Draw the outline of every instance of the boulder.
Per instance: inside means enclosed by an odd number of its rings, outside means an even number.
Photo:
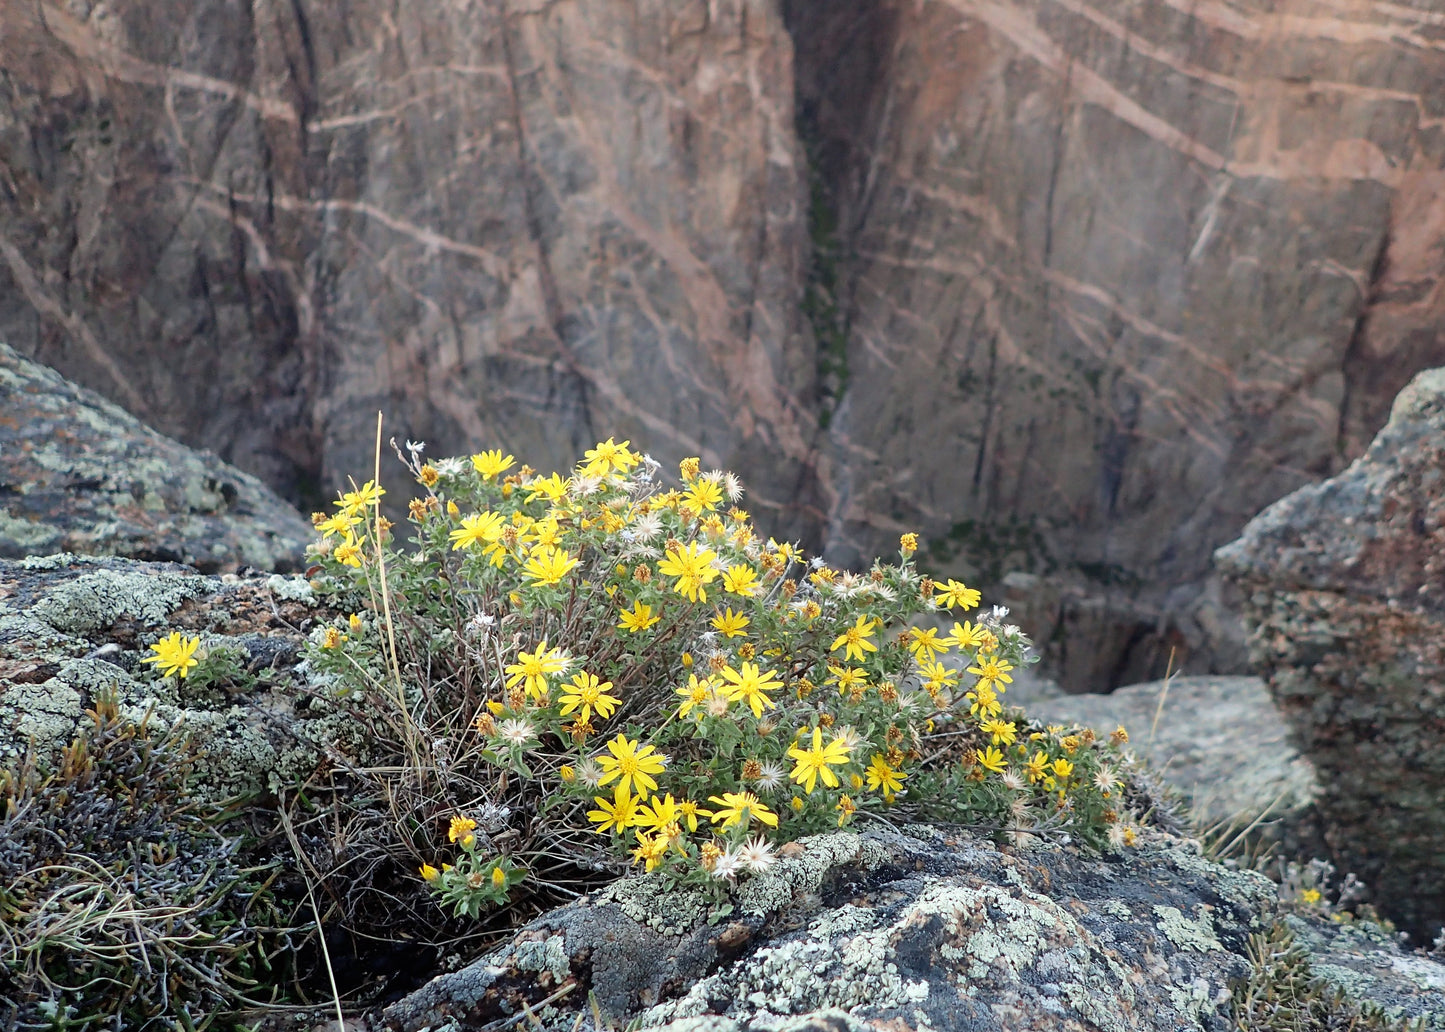
[[[339,716],[298,666],[309,631],[333,613],[318,604],[304,578],[275,575],[209,577],[182,565],[62,554],[19,561],[0,560],[0,762],[10,764],[28,747],[44,756],[71,741],[101,691],[115,695],[123,717],[161,727],[184,726],[202,752],[196,768],[203,790],[217,799],[240,793],[290,788],[313,772],[327,749],[351,747],[357,756],[365,752],[354,720]],[[163,678],[142,661],[152,643],[173,631],[201,638],[202,650],[227,656],[234,675],[208,685],[195,678]]]
[[[1409,930],[1429,939],[1445,920],[1445,665],[1445,382],[1445,370],[1431,370],[1416,377],[1397,398],[1389,421],[1362,457],[1336,478],[1298,490],[1253,519],[1238,540],[1215,555],[1220,570],[1241,588],[1252,654],[1297,744],[1320,772],[1318,805],[1337,866],[1357,874],[1374,890],[1376,903]]]
[[[902,831],[841,832],[809,838],[770,871],[743,884],[729,909],[715,907],[699,889],[664,891],[656,877],[634,877],[528,923],[508,942],[469,967],[440,977],[385,1010],[383,1027],[400,1032],[439,1028],[478,1029],[533,1009],[545,1028],[570,1029],[591,996],[610,1019],[639,1028],[698,1029],[904,1028],[979,1029],[1090,1027],[1106,1031],[1225,1029],[1231,981],[1249,974],[1245,941],[1273,905],[1275,887],[1261,875],[1211,864],[1187,841],[1158,838],[1127,858],[1087,859],[1066,848],[1000,849],[970,834],[910,825]]]
[[[300,568],[312,530],[301,516],[260,481],[211,455],[197,452],[149,428],[116,405],[0,344],[0,559],[65,552],[181,562],[209,571],[244,565],[264,570],[293,571]]]
[[[1256,677],[1180,677],[1125,687],[1107,695],[1054,696],[1032,704],[1030,714],[1046,722],[1075,724],[1107,730],[1121,724],[1131,733],[1130,747],[1188,800],[1197,824],[1248,823],[1257,817],[1292,822],[1306,813],[1319,789],[1314,768],[1288,740],[1288,728],[1271,699],[1264,681]]]

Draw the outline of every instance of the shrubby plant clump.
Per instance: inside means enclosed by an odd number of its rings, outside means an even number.
[[[769,869],[780,848],[806,834],[870,821],[934,820],[979,826],[1012,836],[1066,835],[1092,849],[1133,844],[1134,819],[1124,804],[1119,752],[1127,734],[1038,726],[1004,702],[1012,671],[1029,660],[1029,641],[999,610],[979,612],[979,593],[952,579],[938,584],[915,568],[916,535],[902,535],[898,561],[847,573],[755,532],[736,476],[684,459],[676,481],[665,485],[658,463],[609,438],[568,473],[539,473],[498,450],[429,463],[415,444],[402,456],[420,487],[404,534],[380,514],[381,489],[373,480],[341,497],[333,514],[317,513],[315,586],[355,612],[345,622],[316,630],[307,662],[340,699],[387,720],[407,754],[387,795],[416,852],[418,874],[456,913],[474,915],[506,901],[524,878],[554,881],[565,868],[632,863],[676,881],[718,887]],[[910,622],[936,613],[953,623],[949,632]]]

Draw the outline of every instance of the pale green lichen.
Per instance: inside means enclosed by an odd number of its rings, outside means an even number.
[[[1201,904],[1199,917],[1191,920],[1176,907],[1156,904],[1151,910],[1159,920],[1155,924],[1163,934],[1180,949],[1203,953],[1225,950],[1215,934],[1212,921]]]
[[[13,546],[30,553],[46,553],[51,552],[64,535],[54,526],[17,517],[11,514],[8,509],[0,508],[0,540],[5,540]]]
[[[122,573],[108,569],[100,569],[54,587],[31,611],[34,616],[60,631],[80,634],[109,627],[123,616],[129,616],[148,626],[158,626],[183,602],[205,591],[212,584],[208,578],[174,573]]]
[[[597,897],[597,903],[613,902],[631,919],[665,934],[679,935],[688,932],[704,920],[711,905],[711,899],[701,890],[686,888],[667,888],[661,878],[651,875],[621,879],[606,888]]]
[[[525,941],[516,943],[510,950],[512,963],[518,970],[537,972],[548,971],[560,982],[570,975],[570,964],[562,935],[552,935],[541,941]]]
[[[805,837],[797,841],[805,849],[801,855],[782,859],[765,875],[751,879],[737,892],[738,908],[741,913],[757,916],[767,916],[791,904],[799,895],[817,892],[835,869],[844,866],[854,866],[861,870],[874,870],[883,860],[887,854],[880,844],[851,832],[834,832],[826,834]]]
[[[268,588],[279,598],[287,600],[301,602],[308,605],[315,605],[317,601],[309,581],[304,576],[285,576],[276,574],[269,577],[266,583]]]

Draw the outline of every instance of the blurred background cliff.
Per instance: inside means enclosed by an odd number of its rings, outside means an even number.
[[[894,550],[900,530],[923,533],[926,565],[1008,602],[1070,691],[1098,691],[1163,675],[1168,657],[1191,673],[1240,671],[1245,651],[1209,557],[1272,500],[1342,470],[1384,424],[1393,397],[1417,370],[1445,364],[1445,8],[1418,0],[444,0],[399,5],[363,0],[0,0],[0,340],[106,396],[152,426],[252,473],[306,511],[370,468],[374,414],[436,456],[501,446],[540,468],[562,465],[611,434],[672,463],[687,454],[744,473],[759,522],[844,565]]]

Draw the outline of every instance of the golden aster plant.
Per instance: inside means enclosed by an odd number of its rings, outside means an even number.
[[[916,569],[917,535],[903,534],[897,560],[849,573],[760,534],[739,502],[738,478],[687,458],[674,479],[627,443],[608,439],[567,472],[538,472],[499,450],[422,464],[418,450],[404,457],[422,493],[411,505],[408,533],[381,533],[375,483],[342,496],[314,549],[319,570],[313,584],[365,618],[314,639],[308,660],[342,698],[416,747],[386,795],[416,801],[402,813],[412,870],[457,912],[472,915],[507,900],[526,875],[536,888],[589,885],[586,870],[637,865],[673,880],[717,887],[768,869],[776,847],[810,833],[877,820],[929,820],[983,827],[1011,837],[1066,835],[1089,848],[1106,849],[1132,821],[1124,796],[1122,738],[1035,724],[1006,700],[1013,673],[1032,660],[1029,639],[998,610],[979,612],[979,593],[954,579],[936,583]],[[338,539],[356,546],[338,555]]]

